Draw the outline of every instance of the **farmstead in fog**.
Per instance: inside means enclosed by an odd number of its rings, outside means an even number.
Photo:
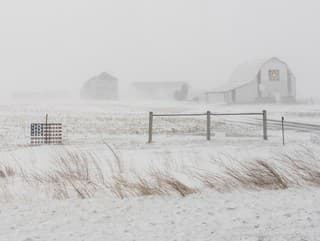
[[[118,98],[118,79],[111,75],[105,72],[104,72],[99,75],[92,78],[85,82],[82,88],[80,93],[81,99],[102,100],[117,100]]]
[[[248,62],[241,65],[234,71],[228,83],[212,91],[205,92],[207,102],[245,103],[283,102],[288,103],[295,102],[296,98],[296,79],[288,64],[281,60],[275,57],[273,58],[257,61]]]

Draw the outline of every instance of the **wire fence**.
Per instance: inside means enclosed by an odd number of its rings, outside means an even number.
[[[174,113],[166,114],[162,113],[160,114],[156,114],[153,112],[149,112],[149,117],[148,138],[148,143],[152,143],[153,139],[153,134],[154,118],[157,117],[193,117],[204,116],[206,119],[206,138],[209,142],[211,139],[211,116],[261,116],[262,118],[262,127],[263,139],[266,140],[268,139],[267,130],[267,112],[268,111],[264,110],[261,112],[257,112],[235,113],[217,113],[209,111],[208,111],[204,113]]]

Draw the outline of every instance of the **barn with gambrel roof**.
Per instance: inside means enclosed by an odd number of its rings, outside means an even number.
[[[233,72],[228,83],[212,91],[206,92],[206,100],[209,102],[220,102],[222,101],[228,103],[253,103],[257,102],[261,103],[280,102],[295,102],[296,98],[296,79],[293,73],[287,64],[283,61],[276,57],[257,61],[248,62],[241,65]]]

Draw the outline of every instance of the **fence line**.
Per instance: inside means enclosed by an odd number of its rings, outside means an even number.
[[[202,116],[207,114],[205,113],[201,113],[199,114],[153,114],[153,116],[158,117],[178,117],[182,116],[180,117],[193,116]]]
[[[211,115],[216,116],[231,116],[246,115],[263,115],[263,113],[211,113]]]
[[[211,116],[237,116],[244,115],[242,116],[255,115],[261,115],[262,117],[263,135],[263,139],[266,140],[268,139],[267,130],[267,112],[268,111],[264,110],[262,112],[242,113],[216,113],[208,111],[205,113],[201,113],[171,114],[154,114],[153,112],[149,112],[149,122],[148,139],[148,143],[151,143],[153,139],[153,121],[154,117],[181,117],[200,116],[206,116],[206,138],[209,142],[211,139]]]

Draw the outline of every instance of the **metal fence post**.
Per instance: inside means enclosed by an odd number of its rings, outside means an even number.
[[[285,145],[285,141],[284,128],[284,117],[281,118],[282,122],[282,135],[283,147]]]
[[[153,127],[153,112],[149,112],[149,128],[148,137],[149,135],[148,139],[148,143],[151,143],[152,141],[152,135],[153,129],[152,131]]]
[[[211,138],[211,112],[209,111],[208,110],[206,114],[207,116],[207,140],[209,141]]]
[[[268,140],[267,129],[267,111],[265,110],[262,111],[263,119],[263,138],[264,140]]]

